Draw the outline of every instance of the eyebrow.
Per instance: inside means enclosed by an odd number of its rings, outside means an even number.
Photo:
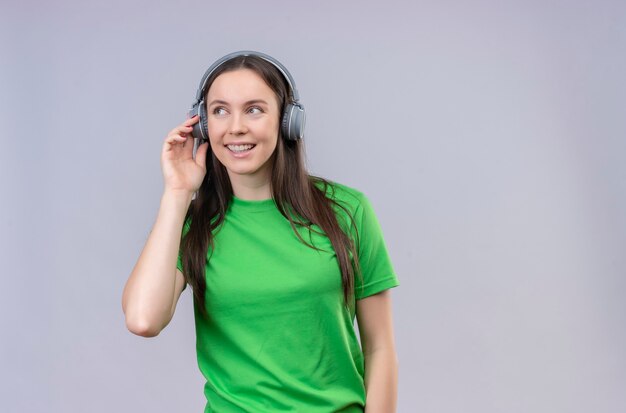
[[[261,99],[254,99],[248,101],[244,103],[244,105],[255,104],[259,103],[267,105],[269,104],[265,101]],[[218,104],[229,105],[229,103],[225,101],[216,99],[209,103],[209,107],[213,105]]]

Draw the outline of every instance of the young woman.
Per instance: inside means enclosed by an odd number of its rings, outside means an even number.
[[[231,54],[217,61],[203,77],[194,109],[198,113],[172,130],[165,139],[161,155],[164,189],[156,222],[124,289],[122,303],[128,330],[143,337],[155,337],[172,319],[180,294],[189,283],[193,292],[198,365],[206,380],[204,391],[207,401],[205,412],[348,412],[387,413],[396,411],[398,361],[394,342],[390,288],[399,286],[374,210],[365,195],[358,190],[306,173],[303,142],[304,113],[291,75],[278,61],[262,53],[245,51]],[[357,340],[353,322],[357,316],[361,345]]]

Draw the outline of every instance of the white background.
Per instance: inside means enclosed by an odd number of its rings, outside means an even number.
[[[204,408],[203,379],[197,367],[191,293],[185,290],[172,323],[156,338],[144,339],[127,332],[121,307],[122,289],[155,220],[163,185],[159,161],[164,135],[184,119],[203,73],[214,60],[237,49],[264,51],[281,61],[294,75],[307,115],[306,145],[310,171],[362,190],[374,204],[401,285],[392,290],[397,348],[400,362],[398,412],[536,412],[626,412],[626,118],[624,108],[626,61],[626,3],[619,1],[316,1],[306,2],[2,1],[0,15],[0,190],[1,277],[0,296],[0,410],[7,412],[199,412]]]

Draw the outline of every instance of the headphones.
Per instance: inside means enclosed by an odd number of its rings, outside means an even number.
[[[281,127],[282,135],[285,139],[294,141],[302,139],[304,133],[305,119],[305,114],[304,107],[299,102],[299,97],[294,80],[286,68],[279,62],[270,56],[263,53],[252,51],[238,51],[227,55],[219,59],[209,67],[203,76],[196,94],[195,100],[191,108],[188,113],[189,118],[198,115],[200,120],[193,125],[192,133],[195,138],[196,147],[209,140],[206,107],[205,100],[206,90],[206,83],[213,72],[224,63],[236,57],[243,56],[254,56],[259,57],[270,63],[279,70],[289,85],[292,94],[282,114]]]

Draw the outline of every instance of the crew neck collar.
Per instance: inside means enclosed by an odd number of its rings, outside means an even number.
[[[247,200],[239,198],[233,195],[232,198],[231,208],[234,210],[246,211],[250,212],[265,211],[271,210],[276,208],[273,197],[271,198],[260,200]]]

